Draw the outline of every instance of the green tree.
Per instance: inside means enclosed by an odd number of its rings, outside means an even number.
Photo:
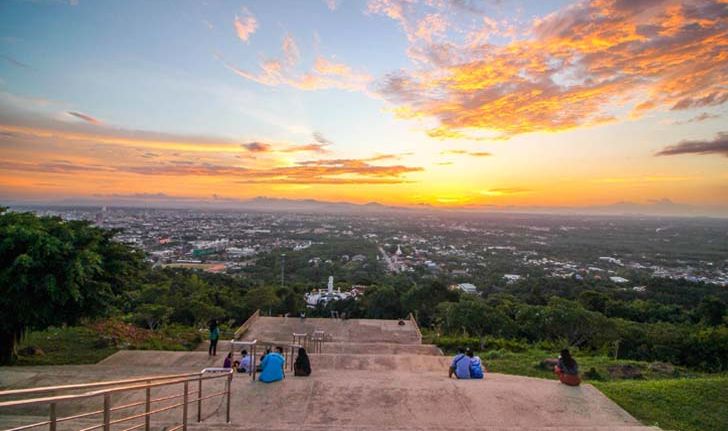
[[[362,300],[368,318],[386,318],[390,319],[402,317],[402,310],[399,296],[394,288],[390,286],[373,286],[368,288]]]
[[[44,329],[52,325],[73,324],[83,317],[101,315],[114,306],[118,294],[138,278],[138,271],[144,267],[142,253],[111,240],[116,232],[97,228],[84,221],[64,221],[57,217],[39,217],[29,213],[9,212],[0,208],[0,308],[3,312],[3,317],[0,321],[0,362],[7,363],[15,357],[15,345],[29,329]]]
[[[718,298],[714,296],[710,296],[703,299],[697,308],[696,313],[699,319],[704,323],[711,326],[720,326],[723,322],[723,317],[726,313],[726,304]]]

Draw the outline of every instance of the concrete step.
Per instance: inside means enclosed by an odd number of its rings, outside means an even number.
[[[381,372],[386,371],[404,371],[408,372],[431,371],[437,371],[446,372],[450,359],[446,357],[437,355],[411,354],[369,354],[323,353],[309,355],[313,370],[364,370]],[[150,370],[164,370],[163,374],[169,374],[198,371],[206,367],[219,367],[223,365],[224,356],[221,352],[215,357],[209,357],[206,352],[132,351],[120,351],[100,362],[99,366],[104,368],[121,367],[128,369]],[[165,370],[164,364],[168,365]]]
[[[440,372],[446,375],[450,362],[449,358],[442,356],[435,356],[411,354],[323,354],[309,355],[313,371],[348,370],[362,370],[374,372],[386,372],[395,371],[416,373],[429,371]]]
[[[434,355],[442,355],[441,351],[436,345],[428,344],[375,343],[337,342],[325,342],[322,346],[322,353],[370,354],[411,354]],[[225,353],[230,351],[230,341],[218,341],[218,355]],[[195,350],[201,352],[208,352],[209,342],[205,341]],[[264,341],[279,344],[289,344],[292,340],[290,338],[283,340],[266,340]],[[240,347],[235,347],[236,352],[239,352]],[[308,353],[312,353],[310,348]]]
[[[316,330],[323,330],[327,336],[327,340],[337,342],[382,343],[416,344],[420,343],[419,335],[414,325],[406,319],[403,326],[396,320],[355,319],[348,320],[317,318],[308,318],[304,320],[297,318],[267,317],[263,316],[257,319],[241,339],[248,340],[258,339],[263,340],[291,340],[293,332],[312,334]]]

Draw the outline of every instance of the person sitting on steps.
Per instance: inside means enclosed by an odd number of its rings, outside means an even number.
[[[481,360],[478,356],[474,356],[474,354],[469,348],[465,355],[468,357],[470,364],[469,363],[470,377],[472,379],[483,379],[484,377],[483,369]]]
[[[298,355],[294,363],[294,376],[309,376],[311,373],[311,367],[309,358],[304,348],[302,347],[298,349]]]
[[[465,349],[460,346],[457,350],[457,353],[453,359],[451,365],[449,369],[448,377],[452,379],[453,373],[457,379],[470,379],[470,362],[469,358],[465,355]]]
[[[238,366],[237,371],[241,373],[249,373],[252,371],[251,368],[251,357],[248,353],[244,348],[241,352],[242,357],[240,361]]]
[[[229,352],[226,357],[224,361],[223,368],[231,368],[233,365],[233,353],[231,352]]]
[[[280,347],[276,347],[276,351],[266,354],[261,363],[261,373],[259,379],[261,382],[270,383],[281,380],[285,377],[284,373],[285,363],[285,359],[282,353],[283,349]]]
[[[554,373],[558,376],[561,383],[571,386],[578,386],[581,382],[578,370],[578,365],[571,355],[569,349],[563,349],[559,357],[558,363],[554,368]]]

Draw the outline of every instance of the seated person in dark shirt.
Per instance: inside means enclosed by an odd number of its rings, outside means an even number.
[[[294,376],[309,376],[311,373],[311,367],[309,358],[304,348],[299,348],[297,357],[294,363]]]
[[[571,355],[568,349],[563,349],[559,358],[558,363],[554,368],[554,372],[559,378],[562,383],[572,386],[578,386],[581,382],[580,377],[579,379],[578,365]]]

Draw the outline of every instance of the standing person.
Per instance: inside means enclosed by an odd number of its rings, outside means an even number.
[[[558,376],[561,383],[571,386],[578,386],[581,382],[578,370],[578,365],[571,355],[569,349],[563,349],[559,357],[558,363],[554,368],[554,373]]]
[[[448,377],[451,378],[454,374],[457,379],[470,379],[470,363],[469,358],[465,355],[465,349],[460,346],[457,350],[458,353],[454,356],[449,371]]]
[[[267,353],[263,359],[261,365],[261,373],[259,377],[260,382],[269,383],[282,380],[285,376],[283,371],[285,366],[285,359],[281,353],[283,348],[277,347],[275,352]]]
[[[209,334],[210,344],[208,352],[209,356],[216,356],[216,350],[217,344],[220,334],[218,324],[215,318],[210,321]]]
[[[310,360],[304,348],[300,347],[298,350],[298,355],[294,364],[294,376],[310,376],[311,372]]]

